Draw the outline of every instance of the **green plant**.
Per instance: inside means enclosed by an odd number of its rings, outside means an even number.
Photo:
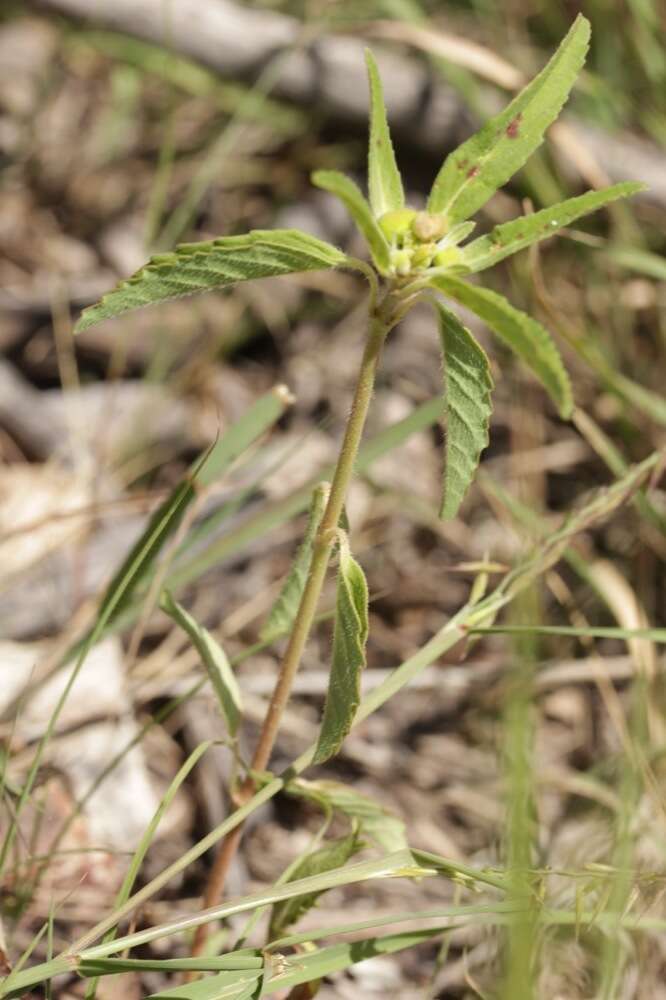
[[[534,556],[509,574],[489,597],[471,602],[365,703],[359,693],[368,631],[367,588],[362,569],[351,553],[344,517],[345,500],[355,468],[382,348],[390,331],[418,301],[432,302],[439,326],[445,381],[446,448],[441,514],[448,519],[456,515],[487,444],[493,382],[486,354],[449,304],[458,303],[475,313],[534,372],[565,419],[571,415],[574,397],[555,343],[543,326],[496,294],[473,283],[469,278],[604,205],[638,191],[642,185],[627,183],[586,194],[494,228],[490,233],[465,243],[475,227],[469,218],[525,163],[563,107],[586,55],[590,24],[580,16],[545,69],[495,118],[447,158],[435,180],[425,212],[407,207],[389,133],[378,72],[371,53],[367,57],[371,96],[368,202],[352,181],[333,171],[316,171],[313,183],[341,198],[368,244],[371,263],[352,258],[331,245],[295,230],[258,231],[180,247],[173,253],[160,254],[82,315],[78,330],[137,308],[240,281],[310,270],[345,268],[359,271],[369,282],[368,332],[349,418],[332,480],[314,491],[308,531],[265,629],[265,642],[285,633],[289,637],[275,688],[250,766],[235,791],[239,810],[178,862],[177,871],[224,837],[206,889],[204,911],[193,917],[92,946],[92,941],[113,930],[125,914],[165,883],[175,866],[128,900],[129,884],[113,913],[61,958],[9,979],[0,995],[9,996],[70,967],[91,978],[108,973],[156,966],[109,956],[165,935],[195,928],[194,959],[156,963],[160,969],[187,972],[217,971],[214,977],[161,994],[199,1000],[209,997],[249,997],[312,980],[361,958],[343,947],[334,955],[321,948],[313,961],[272,973],[265,957],[238,947],[221,959],[204,957],[205,931],[212,920],[237,912],[273,905],[271,951],[297,943],[298,935],[284,936],[288,927],[326,888],[372,877],[445,875],[465,886],[479,883],[507,892],[511,885],[501,874],[473,870],[408,848],[404,830],[374,805],[332,783],[295,780],[310,763],[323,763],[336,754],[349,730],[400,689],[417,672],[473,629],[484,629],[500,609],[562,554],[573,534],[633,495],[655,464],[655,459],[628,473],[612,493],[591,504]],[[247,815],[283,787],[317,802],[329,817],[335,810],[349,817],[353,831],[345,839],[314,846],[274,889],[222,907],[218,903]],[[277,733],[318,607],[329,564],[337,549],[338,565],[331,680],[318,741],[281,778],[266,774]],[[194,494],[189,480],[158,514],[153,537],[133,551],[129,567],[124,564],[82,656],[133,594],[140,567],[151,561]],[[161,604],[192,639],[203,659],[233,739],[242,711],[227,659],[211,637],[166,593]],[[359,846],[359,833],[389,852],[379,861],[345,866]],[[430,931],[370,940],[376,954],[429,938]],[[492,913],[506,912],[495,902]]]

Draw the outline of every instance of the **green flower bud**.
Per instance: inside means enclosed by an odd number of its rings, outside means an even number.
[[[440,267],[449,267],[459,263],[462,258],[462,253],[458,247],[450,247],[439,251],[434,255],[433,266]]]
[[[448,228],[447,220],[445,216],[441,214],[431,214],[427,212],[418,212],[414,217],[411,224],[411,228],[414,235],[418,240],[425,243],[437,240],[444,236]]]
[[[412,251],[405,249],[400,250],[394,250],[391,255],[391,263],[395,272],[401,276],[405,276],[411,273],[412,267]]]
[[[381,228],[388,240],[390,241],[395,237],[403,235],[409,231],[411,223],[417,213],[413,210],[409,209],[400,209],[388,212],[381,216],[378,221]]]
[[[433,257],[437,250],[436,244],[432,243],[426,243],[416,247],[412,252],[412,260],[415,267],[428,267]]]

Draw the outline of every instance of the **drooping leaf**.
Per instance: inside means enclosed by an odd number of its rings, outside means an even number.
[[[321,764],[336,754],[349,731],[360,700],[360,674],[366,663],[365,650],[368,632],[368,588],[363,571],[351,554],[346,535],[340,532],[340,544],[333,646],[333,662],[320,733],[313,761]]]
[[[235,736],[242,714],[242,701],[239,687],[225,652],[208,630],[197,622],[181,605],[177,603],[168,591],[162,595],[161,608],[186,632],[200,656],[230,733]]]
[[[302,542],[296,554],[292,567],[261,631],[260,636],[263,641],[272,641],[276,636],[288,633],[295,619],[306,582],[310,567],[314,543],[326,506],[329,490],[328,484],[321,483],[317,486],[313,492],[306,532]]]
[[[346,257],[337,248],[297,230],[256,230],[241,236],[223,237],[212,241],[180,245],[174,252],[153,256],[144,267],[110,291],[97,303],[84,311],[76,327],[77,333],[99,322],[142,307],[199,292],[227,286],[236,282],[311,270],[328,269],[344,264]]]
[[[347,836],[325,843],[320,848],[305,855],[291,873],[289,881],[317,875],[343,867],[346,863],[361,847],[356,830]],[[275,940],[314,906],[321,892],[314,892],[277,903],[272,907],[269,929],[269,941]]]
[[[585,60],[590,34],[590,23],[580,14],[557,51],[543,70],[499,115],[489,121],[473,136],[447,157],[434,183],[428,203],[428,211],[446,213],[451,223],[469,218],[523,165],[542,141],[546,129],[557,117]]]
[[[359,834],[372,840],[387,851],[399,850],[408,848],[408,844],[404,822],[373,799],[359,793],[343,783],[325,779],[314,781],[298,778],[287,786],[287,792],[308,798],[323,805],[332,810],[337,810],[359,824]]]
[[[624,182],[599,191],[590,191],[583,195],[494,227],[491,232],[467,245],[462,251],[464,264],[474,273],[495,265],[499,261],[536,242],[548,238],[577,219],[621,198],[630,196],[643,189],[645,185],[635,182]]]
[[[571,385],[558,350],[550,335],[540,323],[528,315],[512,306],[504,297],[490,290],[473,285],[456,277],[447,275],[434,278],[432,283],[437,289],[466,307],[480,318],[511,348],[532,371],[541,382],[557,406],[561,416],[566,419],[571,415],[573,404]]]
[[[380,272],[386,274],[389,268],[389,244],[370,207],[357,185],[349,178],[337,171],[319,170],[311,175],[313,184],[335,195],[343,202],[368,245],[374,262]]]
[[[388,125],[381,81],[374,57],[370,51],[366,49],[366,61],[369,79],[371,104],[370,113],[370,134],[368,164],[368,183],[370,204],[376,217],[380,217],[387,212],[404,208],[404,195],[402,183],[396,162]]]
[[[482,450],[487,446],[489,421],[492,410],[491,395],[493,384],[487,356],[470,332],[451,311],[438,304],[439,322],[444,364],[446,429],[445,462],[441,516],[445,520],[455,516],[476,471]]]

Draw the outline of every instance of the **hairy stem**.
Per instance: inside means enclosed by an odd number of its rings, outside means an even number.
[[[279,671],[276,683],[251,764],[254,773],[266,770],[304,650],[312,627],[336,536],[338,526],[351,480],[373,392],[376,371],[383,343],[399,312],[398,297],[389,292],[381,303],[371,310],[369,329],[352,405],[332,482],[328,502],[317,534],[308,576],[292,632]],[[204,908],[215,906],[221,898],[227,874],[241,839],[242,825],[238,825],[222,842],[211,871],[204,895]],[[209,926],[203,924],[197,930],[192,953],[199,956],[204,948]],[[245,801],[254,793],[254,784],[250,775],[240,789],[240,801]]]

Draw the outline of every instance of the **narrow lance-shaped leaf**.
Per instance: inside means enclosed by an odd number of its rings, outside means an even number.
[[[530,316],[514,307],[502,296],[490,290],[474,285],[455,277],[446,275],[433,278],[431,284],[437,289],[466,307],[486,323],[521,359],[539,379],[557,406],[561,416],[566,419],[571,415],[573,404],[571,385],[558,350],[550,335],[542,325]]]
[[[366,49],[366,59],[370,88],[371,107],[370,112],[370,134],[368,164],[368,183],[370,204],[376,217],[380,217],[387,212],[404,208],[404,195],[401,177],[396,162],[388,125],[381,81],[374,57],[370,51]]]
[[[343,202],[368,245],[374,262],[380,272],[386,274],[389,268],[389,258],[390,248],[385,236],[361,191],[354,181],[337,171],[320,170],[313,173],[311,180],[317,186],[335,195]]]
[[[552,236],[562,228],[569,225],[577,219],[621,198],[630,196],[645,188],[643,184],[636,182],[624,182],[599,191],[593,191],[497,226],[488,234],[470,243],[462,250],[463,262],[471,272],[477,272],[492,266],[501,260],[534,243]]]
[[[555,54],[539,75],[497,116],[486,123],[481,130],[448,156],[435,181],[428,203],[428,211],[446,213],[451,223],[466,219],[480,209],[495,191],[507,182],[541,143],[546,129],[557,117],[585,60],[590,34],[590,23],[580,14]]]
[[[78,333],[99,322],[142,307],[195,293],[222,287],[241,281],[305,271],[333,268],[345,264],[346,256],[335,247],[297,230],[256,230],[241,236],[223,237],[212,241],[180,245],[174,252],[153,256],[144,267],[104,296],[99,302],[84,311],[76,327]]]
[[[391,851],[408,848],[408,844],[404,822],[397,816],[385,809],[381,804],[370,798],[355,791],[341,782],[325,779],[314,781],[298,779],[289,783],[286,790],[288,793],[308,798],[330,809],[337,810],[359,824],[360,835],[371,839],[386,850]]]
[[[329,483],[320,483],[313,492],[306,532],[287,577],[263,627],[260,636],[263,641],[272,641],[275,637],[289,632],[296,616],[309,572],[315,539],[324,513],[330,490]]]
[[[340,531],[340,544],[333,646],[333,662],[320,733],[313,760],[315,764],[324,762],[337,753],[350,729],[360,701],[360,676],[366,661],[365,650],[368,632],[368,588],[363,571],[351,554],[346,534]]]
[[[242,714],[241,694],[235,676],[224,651],[207,629],[200,624],[166,591],[162,596],[161,607],[188,635],[200,656],[210,681],[231,735],[235,736]]]
[[[470,332],[452,312],[438,304],[444,366],[446,426],[445,462],[441,518],[448,519],[454,517],[475,474],[482,450],[487,446],[489,421],[492,409],[491,402],[492,379],[487,356]]]
[[[357,832],[353,831],[348,836],[325,843],[322,847],[305,855],[292,870],[289,878],[290,882],[298,879],[317,875],[343,867],[346,863],[362,846],[358,839]],[[308,911],[314,906],[321,892],[314,892],[273,904],[269,927],[269,942],[279,937]]]

